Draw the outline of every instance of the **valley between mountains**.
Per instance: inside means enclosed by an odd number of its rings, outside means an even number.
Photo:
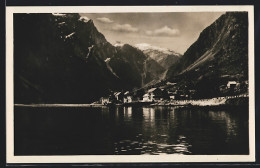
[[[114,92],[124,92],[128,91],[133,97],[141,99],[146,91],[152,88],[160,88],[169,93],[180,92],[187,95],[192,91],[192,98],[195,99],[216,97],[220,96],[244,94],[248,93],[248,14],[245,12],[227,12],[221,16],[213,23],[203,30],[196,41],[191,45],[183,55],[172,50],[144,43],[133,45],[120,43],[112,44],[107,41],[106,38],[96,27],[93,20],[85,18],[78,14],[14,14],[14,102],[18,104],[43,103],[91,103]],[[229,81],[234,81],[238,84],[231,90],[226,87]]]

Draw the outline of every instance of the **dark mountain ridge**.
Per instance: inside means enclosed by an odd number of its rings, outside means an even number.
[[[14,14],[14,81],[15,103],[86,103],[94,101],[98,99],[102,96],[107,95],[112,91],[128,90],[140,87],[156,79],[156,76],[164,70],[155,62],[150,61],[141,51],[129,45],[121,47],[115,47],[108,42],[103,35],[96,28],[92,20],[89,20],[77,14]],[[147,62],[150,67],[146,66]]]

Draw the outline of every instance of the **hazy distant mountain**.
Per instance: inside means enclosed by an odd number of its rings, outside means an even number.
[[[159,74],[163,73],[164,69],[156,62],[149,59],[139,50],[131,46],[127,45],[120,47],[116,47],[110,44],[100,32],[96,28],[92,20],[82,17],[78,14],[14,14],[14,75],[15,103],[86,103],[96,100],[100,97],[106,95],[111,91],[118,90],[126,90],[141,87],[146,84],[159,78]]]
[[[177,61],[181,56],[181,54],[175,52],[175,51],[165,48],[157,47],[158,46],[153,46],[149,44],[145,43],[139,43],[141,44],[136,44],[135,47],[136,47],[142,51],[148,56],[160,64],[163,68],[167,69]]]

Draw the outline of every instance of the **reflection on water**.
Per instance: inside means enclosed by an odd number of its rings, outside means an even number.
[[[240,110],[224,110],[224,111],[200,109],[186,109],[170,107],[119,107],[110,109],[106,107],[98,108],[56,108],[30,108],[15,107],[15,155],[25,155],[32,154],[43,155],[58,154],[62,155],[75,154],[117,154],[121,155],[128,154],[140,155],[183,154],[248,154],[248,111]]]
[[[149,154],[153,155],[168,154],[187,154],[192,153],[187,149],[191,146],[185,141],[186,137],[182,135],[178,136],[175,143],[168,143],[169,137],[168,133],[169,121],[174,119],[174,108],[169,109],[163,114],[159,114],[162,109],[161,107],[156,109],[154,108],[145,107],[138,111],[139,114],[135,114],[143,117],[143,124],[139,127],[143,129],[141,133],[137,134],[131,139],[122,140],[114,143],[115,149],[115,154]],[[124,117],[125,121],[131,121],[133,111],[132,107],[124,107],[123,109],[124,113]],[[153,130],[156,130],[155,120],[164,120],[162,125],[157,121],[157,126],[160,126],[161,129],[157,132],[153,132]],[[154,116],[157,115],[157,118]]]
[[[229,114],[224,111],[219,111],[221,112],[216,113],[213,111],[209,111],[209,116],[216,122],[224,123],[225,124],[224,126],[226,129],[227,136],[226,141],[233,140],[230,137],[236,136],[239,128],[238,128],[235,118],[230,117]]]
[[[185,141],[185,137],[183,136],[179,136],[177,142],[179,143],[175,144],[171,144],[163,143],[157,144],[156,141],[145,141],[143,138],[142,134],[138,134],[135,138],[135,140],[123,140],[114,143],[115,147],[115,154],[146,154],[153,155],[172,154],[187,154],[192,153],[187,149],[192,145],[190,145]],[[160,136],[166,140],[168,136],[162,135],[158,135]]]
[[[150,121],[150,122],[155,120],[155,112],[154,108],[149,108],[145,107],[141,110],[143,110],[143,115],[146,122],[147,120]]]
[[[127,120],[130,119],[131,119],[132,113],[132,107],[125,107],[124,110],[124,115]]]

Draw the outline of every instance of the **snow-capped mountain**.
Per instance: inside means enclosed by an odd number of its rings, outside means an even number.
[[[159,46],[154,46],[150,44],[146,43],[139,43],[141,44],[136,44],[135,47],[136,47],[142,51],[153,50],[159,51],[165,54],[171,55],[172,53],[172,55],[181,56],[181,54],[177,53],[174,51],[167,48],[157,47]]]
[[[119,42],[117,42],[113,45],[116,47],[122,47],[126,44]]]
[[[157,46],[155,46],[145,43],[139,43],[141,44],[136,44],[135,47],[144,52],[144,54],[148,56],[160,64],[160,65],[166,69],[167,69],[177,61],[181,56],[182,55],[172,50],[166,48],[162,48]]]

